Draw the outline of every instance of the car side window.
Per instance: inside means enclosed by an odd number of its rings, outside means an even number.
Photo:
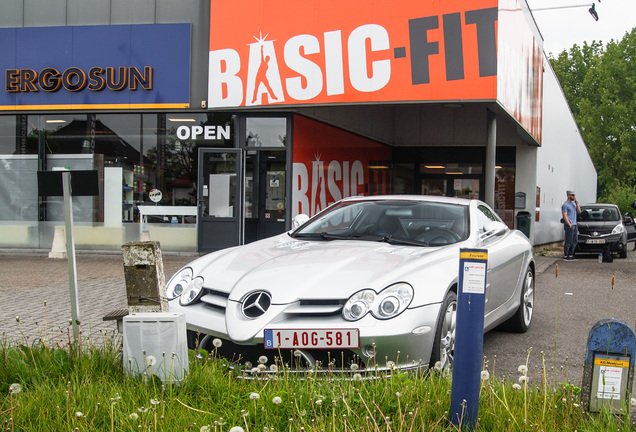
[[[485,232],[485,224],[491,221],[496,221],[500,220],[486,207],[481,205],[478,206],[477,219],[478,229],[480,233]]]

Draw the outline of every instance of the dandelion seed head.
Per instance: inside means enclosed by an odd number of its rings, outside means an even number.
[[[83,413],[78,411],[78,412],[75,413],[75,415],[77,418],[81,418],[85,416],[84,415]]]
[[[263,355],[259,357],[258,362],[262,364],[266,364],[268,362],[268,358],[265,356]]]
[[[214,347],[219,348],[221,347],[223,343],[221,339],[217,338],[213,339],[213,343],[212,341]]]
[[[136,421],[138,418],[139,417],[137,413],[132,413],[128,415],[129,419],[134,420],[132,421]]]
[[[321,406],[323,402],[323,400],[321,399],[317,399],[319,400],[316,400],[315,404],[318,406]]]
[[[210,425],[205,425],[200,428],[200,432],[209,432],[210,430]]]
[[[272,404],[273,402],[276,406],[277,405],[282,403],[282,398],[278,396],[275,396],[272,400]]]
[[[480,376],[480,377],[482,381],[486,381],[489,380],[490,376],[489,372],[486,370],[482,370]]]
[[[159,399],[155,398],[152,398],[150,401],[151,404],[154,405],[158,405],[160,403]]]
[[[528,370],[527,366],[522,364],[523,365],[519,365],[518,370],[518,372],[523,374],[526,375]]]
[[[256,367],[258,370],[259,371],[265,371],[267,370],[267,366],[266,365],[261,363],[262,364],[260,364]]]
[[[434,369],[438,370],[436,371],[441,371],[443,367],[443,363],[441,361],[437,361],[434,366]]]
[[[362,375],[358,373],[357,373],[353,375],[353,380],[356,381],[361,381],[362,379]]]
[[[18,322],[20,322],[20,317],[18,316],[15,317],[16,322],[20,323]]]
[[[272,366],[271,364],[269,368],[270,370],[270,371],[274,372],[278,372],[278,366],[276,364],[272,364]]]
[[[146,364],[149,368],[150,367],[154,366],[157,362],[156,358],[153,356],[147,356],[146,360]]]
[[[522,384],[526,383],[527,379],[528,378],[524,375],[523,375],[519,377],[518,380],[519,383]]]
[[[515,382],[512,386],[512,388],[516,390],[520,390],[522,388],[520,384],[516,383]]]
[[[631,406],[636,406],[636,398],[631,398],[630,403]]]
[[[358,364],[354,363],[353,362],[350,366],[350,369],[353,371],[357,371],[359,368]]]
[[[20,384],[18,383],[14,383],[9,386],[9,394],[16,394],[20,393],[22,389]]]
[[[258,393],[254,392],[249,395],[250,400],[257,400],[261,397],[260,396]]]
[[[228,431],[231,432],[244,432],[244,429],[242,427],[238,426],[234,426]]]

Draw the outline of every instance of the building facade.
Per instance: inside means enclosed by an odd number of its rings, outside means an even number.
[[[410,2],[400,10],[389,2],[364,2],[253,0],[236,3],[212,0],[17,0],[0,4],[0,48],[5,87],[0,95],[0,248],[51,248],[55,228],[65,224],[61,197],[45,196],[38,184],[38,171],[87,170],[97,171],[99,195],[72,198],[77,249],[119,249],[123,243],[146,238],[160,241],[164,250],[204,252],[257,240],[289,229],[295,214],[313,215],[341,197],[364,194],[434,194],[483,199],[493,206],[510,228],[529,217],[527,233],[536,245],[561,240],[560,207],[567,189],[576,189],[582,201],[596,201],[596,173],[562,92],[542,48],[542,40],[524,0],[500,0]]]

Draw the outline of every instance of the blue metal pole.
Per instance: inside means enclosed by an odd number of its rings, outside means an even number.
[[[486,276],[487,272],[487,250],[469,249],[461,249],[460,256],[459,285],[457,303],[455,346],[452,382],[450,415],[452,424],[470,430],[474,429],[478,418],[481,368],[482,363]]]

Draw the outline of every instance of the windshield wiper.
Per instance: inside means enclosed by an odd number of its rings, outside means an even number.
[[[394,245],[401,245],[424,246],[428,246],[428,242],[405,239],[394,238],[393,236],[389,235],[385,235],[377,241],[385,242]]]
[[[328,232],[320,232],[318,233],[299,233],[292,236],[295,238],[305,238],[327,240],[346,240],[357,239],[362,236],[359,234],[344,235],[332,234]]]

